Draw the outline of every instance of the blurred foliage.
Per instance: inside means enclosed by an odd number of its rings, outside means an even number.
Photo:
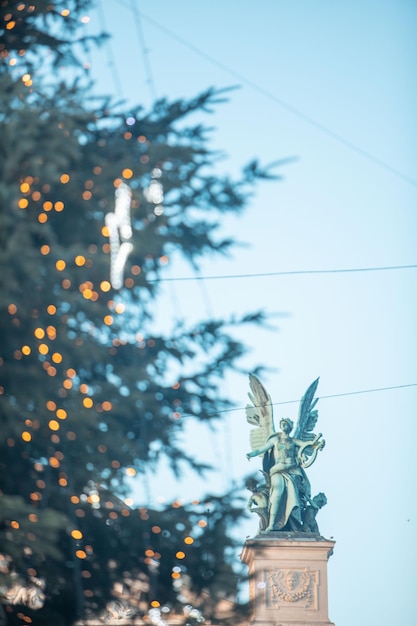
[[[234,600],[239,581],[233,569],[234,542],[229,534],[243,510],[233,493],[198,504],[170,503],[162,510],[134,509],[123,503],[129,492],[129,476],[139,478],[165,458],[177,476],[190,467],[200,473],[206,469],[195,454],[181,448],[180,436],[189,420],[212,421],[232,405],[219,389],[226,372],[235,369],[246,348],[232,335],[235,326],[264,323],[262,312],[223,320],[205,320],[189,325],[173,312],[169,330],[159,331],[153,322],[165,266],[181,255],[196,269],[204,255],[227,253],[234,240],[220,236],[221,215],[243,210],[257,180],[271,175],[255,161],[244,168],[237,181],[218,171],[218,154],[209,148],[210,132],[199,120],[193,126],[191,117],[209,113],[225,98],[225,92],[211,89],[191,100],[158,101],[148,113],[140,107],[125,109],[106,98],[92,100],[89,82],[78,58],[91,40],[82,36],[80,16],[91,10],[90,0],[67,2],[0,2],[0,136],[0,306],[1,478],[0,551],[5,555],[0,565],[3,590],[18,577],[46,579],[46,606],[38,611],[5,603],[5,621],[11,624],[70,624],[84,615],[98,615],[114,597],[113,609],[128,597],[120,588],[142,586],[135,594],[135,609],[140,615],[159,604],[175,610],[191,601],[213,620],[221,599]],[[119,292],[109,286],[109,242],[103,219],[114,206],[115,188],[123,181],[132,188],[133,251],[127,261],[123,287]],[[163,210],[159,215],[146,192],[157,167],[164,193]],[[56,69],[72,65],[72,81],[61,81]]]

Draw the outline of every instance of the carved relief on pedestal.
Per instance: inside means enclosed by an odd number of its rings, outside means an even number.
[[[289,570],[275,568],[274,571],[265,572],[266,594],[266,607],[274,609],[292,606],[318,610],[318,571],[300,570]]]

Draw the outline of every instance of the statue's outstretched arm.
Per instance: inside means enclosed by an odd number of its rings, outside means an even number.
[[[258,449],[253,450],[246,455],[248,459],[262,454],[266,452],[271,449],[274,445],[272,441],[270,441],[262,447]]]

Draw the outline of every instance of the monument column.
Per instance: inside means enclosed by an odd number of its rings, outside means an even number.
[[[334,542],[325,539],[316,533],[267,532],[246,541],[241,557],[242,561],[249,567],[250,596],[252,607],[252,613],[250,624],[254,626],[332,626],[328,614],[327,569],[327,561],[333,550]]]

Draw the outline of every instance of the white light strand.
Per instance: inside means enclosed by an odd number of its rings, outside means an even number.
[[[162,203],[164,198],[163,187],[161,183],[158,179],[162,176],[162,171],[159,167],[155,167],[152,171],[152,179],[148,188],[144,190],[144,194],[147,201],[156,205],[154,209],[154,212],[156,216],[162,215],[163,211]]]
[[[110,253],[110,281],[114,289],[120,289],[123,285],[123,275],[126,262],[129,255],[133,250],[133,244],[129,241],[132,237],[132,232],[130,212],[131,204],[131,190],[129,186],[123,183],[115,190],[115,211],[106,214],[105,219],[105,223],[109,231]]]

